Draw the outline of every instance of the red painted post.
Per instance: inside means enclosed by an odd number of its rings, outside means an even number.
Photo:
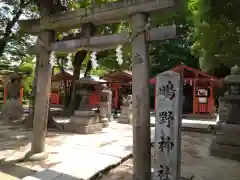
[[[214,101],[213,96],[213,88],[211,80],[210,82],[210,91],[209,104],[209,113],[213,114],[213,110],[214,104],[213,99]]]
[[[7,90],[5,86],[4,88],[4,104],[6,104],[7,96]]]
[[[155,84],[154,97],[154,110],[156,113],[156,93],[157,89],[156,86],[156,82]]]
[[[193,83],[193,114],[195,114],[196,110],[196,81],[194,78]]]
[[[20,104],[22,104],[23,96],[23,88],[21,88],[20,91]]]

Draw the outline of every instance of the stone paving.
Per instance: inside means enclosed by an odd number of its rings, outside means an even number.
[[[113,121],[108,128],[106,128],[99,134],[84,135],[54,132],[48,132],[46,140],[46,149],[49,153],[49,157],[46,161],[17,163],[11,162],[14,159],[22,157],[30,148],[31,133],[20,128],[16,128],[4,126],[0,126],[0,158],[5,160],[0,163],[0,180],[14,180],[25,178],[25,180],[37,180],[64,180],[81,180],[88,179],[108,166],[114,164],[118,164],[122,158],[131,154],[132,146],[132,129],[130,125],[114,123]],[[209,154],[209,148],[213,135],[193,132],[183,132],[182,141],[182,172],[192,173],[196,176],[194,180],[240,180],[240,162],[211,157]],[[125,162],[121,165],[102,177],[102,180],[131,180],[132,174],[132,159]]]
[[[36,174],[33,177],[46,180],[82,180],[86,180],[91,178],[95,176],[100,172],[111,166],[121,163],[121,161],[132,154],[132,127],[129,125],[125,125],[112,122],[109,127],[104,129],[101,134],[87,135],[83,135],[83,139],[79,137],[82,135],[78,135],[70,137],[64,142],[59,155],[61,157],[61,161],[57,165]],[[94,148],[88,145],[92,142],[94,144]],[[32,177],[27,177],[23,180],[30,180]]]
[[[44,171],[44,173],[37,173],[36,176],[43,174],[53,174],[52,171],[61,172],[60,174],[71,175],[72,176],[81,179],[88,179],[107,167],[121,162],[122,158],[131,155],[132,149],[132,130],[131,125],[120,124],[112,122],[109,127],[104,129],[101,133],[97,134],[82,135],[78,134],[70,134],[64,133],[48,132],[48,136],[46,140],[46,149],[49,153],[49,157],[47,160],[40,162],[36,162],[16,163],[17,166],[26,168],[35,171]],[[0,152],[0,157],[8,162],[21,157],[30,149],[30,145],[31,133],[24,131],[21,129],[14,129],[4,126],[0,131],[0,147],[3,148]],[[24,176],[18,176],[18,178],[23,178]],[[54,178],[60,175],[58,173]],[[27,172],[25,176],[29,175]],[[49,169],[47,172],[45,169]]]

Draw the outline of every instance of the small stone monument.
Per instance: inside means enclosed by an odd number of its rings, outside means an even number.
[[[128,95],[127,97],[123,99],[123,106],[121,107],[122,111],[118,120],[119,123],[130,124],[132,124],[132,95]]]
[[[103,89],[101,92],[101,96],[99,105],[100,111],[100,122],[108,122],[112,120],[112,101],[111,103],[112,97],[112,91],[107,89]]]
[[[8,78],[8,81],[5,86],[7,90],[7,97],[6,104],[4,104],[1,113],[2,117],[7,120],[21,120],[22,117],[24,112],[23,109],[22,105],[20,101],[20,90],[22,87],[21,76],[17,73],[13,72],[15,73],[11,73]]]
[[[106,126],[106,124],[99,121],[99,116],[96,115],[94,109],[93,111],[91,107],[89,107],[89,96],[92,91],[93,87],[97,82],[92,79],[89,77],[85,77],[78,80],[76,85],[77,93],[80,97],[80,101],[79,106],[77,110],[75,110],[74,115],[70,117],[70,122],[65,125],[65,129],[69,131],[81,134],[85,134],[94,133],[99,131],[103,129],[102,128]]]
[[[220,107],[219,110],[219,119],[217,123],[216,131],[216,135],[215,139],[213,139],[211,147],[210,146],[211,155],[223,157],[231,159],[236,159],[240,160],[240,120],[239,116],[240,108],[240,68],[236,65],[231,68],[231,74],[224,79],[224,83],[228,88],[227,92],[219,100]]]

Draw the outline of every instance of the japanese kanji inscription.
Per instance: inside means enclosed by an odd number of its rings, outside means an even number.
[[[181,132],[181,123],[182,101],[182,92],[183,80],[182,75],[173,71],[169,71],[162,73],[157,76],[156,91],[157,104],[156,111],[155,134],[154,153],[154,171],[153,180],[180,180],[180,170]]]

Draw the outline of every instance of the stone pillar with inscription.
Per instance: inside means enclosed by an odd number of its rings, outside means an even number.
[[[101,93],[101,97],[99,105],[100,111],[100,121],[105,122],[111,121],[112,113],[111,107],[112,103],[111,104],[112,95],[112,91],[110,90],[102,90]]]
[[[181,74],[172,71],[168,71],[157,75],[156,92],[156,114],[155,131],[154,154],[154,169],[153,180],[180,180],[180,174],[181,152],[181,127],[182,99],[182,95],[183,79]]]
[[[210,155],[223,157],[236,160],[240,160],[240,121],[239,117],[240,105],[240,69],[237,65],[231,68],[231,74],[224,79],[224,83],[228,88],[227,92],[219,99],[220,103],[219,114],[219,120],[217,123],[216,132],[216,136],[212,143],[210,150],[212,154]]]
[[[128,124],[132,124],[132,95],[128,95],[124,100],[123,102],[123,106],[121,107],[122,111],[119,118],[118,117],[118,121],[119,123]]]
[[[108,103],[107,116],[110,122],[111,120],[112,122],[113,117],[112,116],[112,90],[111,89],[107,89],[108,99]]]

